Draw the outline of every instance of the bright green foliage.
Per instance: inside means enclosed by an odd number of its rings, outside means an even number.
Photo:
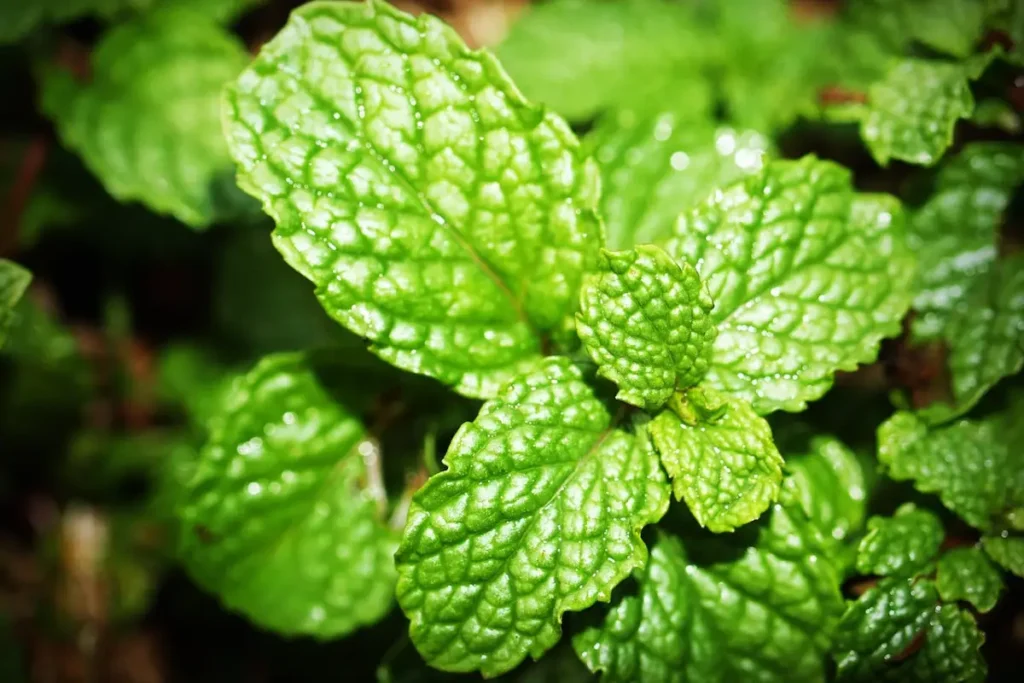
[[[899,203],[890,196],[857,194],[851,188],[849,172],[834,163],[807,157],[798,161],[771,161],[761,173],[720,190],[693,211],[682,214],[666,250],[679,262],[695,263],[716,304],[711,316],[719,328],[706,383],[733,396],[748,400],[761,415],[777,410],[799,411],[830,388],[835,370],[848,370],[875,358],[881,338],[898,333],[901,319],[910,303],[914,261],[905,244],[902,212]]]
[[[879,460],[887,468],[889,476],[896,480],[912,480],[917,490],[938,494],[944,504],[970,524],[982,530],[1001,530],[1007,526],[1024,528],[1024,451],[1022,447],[1020,430],[1014,432],[1014,426],[1019,424],[1019,417],[1012,414],[980,420],[962,420],[943,427],[929,429],[925,422],[909,413],[898,413],[878,429]]]
[[[22,298],[31,280],[31,274],[24,268],[6,259],[0,259],[0,349],[6,344],[9,327],[13,319],[15,306]]]
[[[990,611],[996,604],[1003,586],[1003,582],[998,570],[979,548],[955,548],[945,553],[939,560],[936,577],[936,587],[943,600],[948,602],[959,601],[968,601],[980,612]]]
[[[911,218],[908,242],[919,259],[917,291],[913,305],[916,315],[913,322],[913,333],[919,340],[943,336],[953,342],[957,340],[945,333],[950,317],[976,282],[987,274],[996,257],[996,240],[1000,219],[1016,186],[1024,180],[1024,145],[984,142],[967,145],[940,170],[932,196]]]
[[[348,407],[334,399],[333,386],[325,383],[323,372],[297,353],[269,356],[233,383],[219,412],[207,421],[208,440],[195,463],[177,512],[182,526],[179,554],[192,576],[231,607],[263,626],[283,633],[335,637],[376,621],[391,608],[395,577],[392,558],[397,540],[381,519],[380,492],[374,481],[374,459],[379,458],[378,447]]]
[[[1004,536],[987,536],[982,538],[982,546],[986,553],[996,562],[1004,568],[1020,577],[1024,577],[1024,537],[1013,537],[1006,535]]]
[[[289,263],[317,285],[317,295],[329,314],[354,332],[373,341],[377,355],[401,368],[436,377],[466,395],[488,397],[539,355],[542,336],[575,310],[582,274],[596,263],[602,228],[595,214],[599,181],[595,165],[582,157],[573,134],[561,119],[525,102],[490,53],[469,51],[451,29],[429,15],[415,19],[384,4],[338,2],[303,5],[227,93],[227,132],[232,152],[240,168],[239,185],[258,198],[277,223],[274,241]]]
[[[770,426],[743,401],[728,399],[724,413],[716,419],[686,425],[674,412],[665,410],[651,422],[650,432],[665,468],[672,480],[676,499],[684,500],[699,523],[714,532],[730,531],[759,517],[778,498],[782,477],[782,458],[773,442]]]
[[[854,0],[850,4],[860,25],[871,31],[889,48],[895,51],[905,48],[910,41],[916,41],[936,51],[960,58],[968,57],[973,51],[981,35],[986,18],[985,3],[974,0]]]
[[[587,350],[598,365],[598,373],[619,385],[617,398],[650,411],[659,409],[676,391],[696,385],[707,371],[716,330],[709,317],[713,304],[696,271],[687,264],[678,264],[660,248],[652,245],[643,245],[624,252],[603,251],[597,272],[587,276],[581,289],[581,309],[577,316],[577,331]]]
[[[662,533],[656,537],[646,569],[637,572],[638,591],[618,599],[600,626],[590,627],[573,640],[578,653],[592,670],[602,672],[603,682],[708,683],[752,680],[783,683],[823,680],[824,660],[832,628],[842,611],[838,571],[823,550],[821,537],[797,508],[776,505],[754,544],[744,550],[742,542],[734,540],[732,560],[701,561],[700,550],[714,541],[700,536],[684,540]]]
[[[860,543],[857,561],[857,570],[864,574],[874,574],[882,576],[914,576],[929,567],[938,554],[944,535],[942,524],[936,515],[908,503],[903,506],[891,517],[873,517],[868,522],[868,533]]]
[[[559,640],[562,612],[583,610],[598,600],[608,600],[613,587],[646,561],[647,552],[638,531],[661,518],[670,502],[667,482],[646,434],[631,435],[614,427],[608,410],[594,395],[576,367],[567,358],[550,358],[504,387],[498,397],[485,404],[474,422],[463,425],[454,438],[444,461],[449,469],[435,476],[415,495],[396,560],[399,572],[398,601],[411,620],[411,640],[432,666],[451,671],[479,670],[489,677],[513,668],[528,655],[537,658]]]
[[[772,145],[764,135],[752,130],[743,131],[692,124],[687,114],[668,112],[644,115],[631,110],[623,110],[602,120],[584,142],[601,167],[602,177],[601,211],[606,221],[607,241],[610,247],[617,249],[668,238],[672,233],[678,215],[704,200],[715,189],[761,169],[766,155],[772,151]]]
[[[79,83],[70,73],[55,69],[47,72],[43,84],[42,107],[54,121],[65,144],[79,154],[113,196],[122,201],[141,201],[158,213],[167,213],[194,227],[205,227],[216,218],[222,184],[230,168],[230,159],[220,125],[220,92],[225,83],[239,74],[248,58],[241,42],[204,16],[190,11],[167,8],[118,27],[105,36],[92,55],[92,74],[90,83]]]

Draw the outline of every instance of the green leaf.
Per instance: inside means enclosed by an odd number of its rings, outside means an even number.
[[[798,161],[770,161],[763,172],[719,191],[697,208],[681,216],[666,251],[679,262],[695,263],[716,304],[711,316],[719,329],[705,383],[737,398],[747,399],[761,415],[777,410],[798,411],[828,391],[836,370],[851,370],[875,358],[881,338],[899,333],[901,320],[911,301],[914,261],[904,242],[902,210],[897,200],[887,195],[854,194],[848,171],[831,162],[806,157]]]
[[[678,264],[660,248],[652,245],[643,245],[629,251],[611,252],[603,250],[597,272],[587,276],[581,288],[581,310],[577,315],[577,332],[590,355],[598,365],[598,373],[619,385],[617,398],[652,412],[657,410],[678,390],[696,385],[707,371],[716,330],[709,317],[713,303],[695,270],[688,264]]]
[[[742,400],[727,400],[726,410],[719,419],[687,425],[673,412],[665,410],[654,419],[650,427],[650,432],[665,468],[672,480],[676,499],[684,500],[699,523],[714,532],[726,532],[756,519],[778,498],[782,477],[782,459],[773,441],[770,426]]]
[[[571,131],[561,119],[525,102],[490,53],[470,51],[450,28],[426,14],[415,19],[382,3],[310,3],[295,11],[285,29],[264,47],[253,65],[227,91],[226,129],[232,152],[240,168],[239,185],[262,201],[265,209],[276,221],[275,244],[291,265],[317,285],[317,294],[328,313],[352,331],[373,341],[377,355],[403,369],[435,377],[467,395],[487,398],[539,356],[542,338],[575,310],[582,275],[596,263],[602,229],[595,212],[599,181],[595,163],[585,160]]]
[[[451,671],[481,670],[488,677],[510,670],[528,655],[537,658],[559,640],[562,613],[585,609],[596,601],[609,599],[612,588],[648,559],[638,532],[660,518],[670,502],[667,482],[646,434],[632,435],[613,427],[611,416],[568,359],[555,356],[504,387],[498,397],[484,404],[476,421],[464,425],[454,437],[444,461],[449,469],[435,476],[415,495],[398,555],[398,601],[411,620],[411,640],[432,666]]]
[[[661,112],[645,115],[627,109],[605,117],[585,140],[586,145],[600,165],[602,174],[601,211],[606,220],[607,240],[610,247],[618,249],[665,239],[671,235],[677,218],[682,211],[691,209],[717,188],[761,170],[766,155],[773,152],[771,142],[759,132],[691,124],[688,114]]]
[[[971,616],[956,606],[950,605],[939,606],[937,589],[931,581],[889,577],[868,591],[849,607],[836,629],[834,649],[838,666],[837,680],[841,682],[944,683],[980,683],[985,680],[986,666],[979,652],[984,637]]]
[[[913,321],[913,335],[920,340],[943,336],[955,342],[945,331],[951,317],[975,283],[987,274],[996,258],[996,240],[1000,220],[1015,188],[1024,178],[1024,146],[1007,143],[980,142],[967,145],[939,171],[934,192],[925,204],[915,212],[909,225],[908,243],[919,259],[918,279],[913,307],[917,314]]]
[[[527,97],[544,104],[572,120],[583,120],[615,105],[635,103],[643,96],[658,92],[651,81],[661,82],[676,71],[686,73],[704,61],[710,35],[695,24],[691,8],[662,0],[628,0],[596,3],[583,0],[557,0],[528,6],[496,50],[498,56]]]
[[[963,420],[931,430],[920,418],[908,413],[897,413],[878,429],[879,461],[887,468],[889,476],[897,481],[912,480],[919,491],[938,494],[945,506],[957,514],[974,527],[984,530],[1001,530],[1007,526],[1019,526],[1024,518],[1024,453],[1019,435],[1011,438],[1012,427],[1020,419],[1012,414],[977,421]]]
[[[971,123],[982,128],[993,128],[1012,135],[1019,135],[1024,129],[1020,115],[1010,103],[1004,100],[992,97],[978,102],[971,118]]]
[[[372,459],[380,456],[359,420],[332,395],[332,389],[301,354],[281,354],[267,357],[234,382],[219,413],[207,420],[208,440],[195,463],[177,512],[183,528],[178,554],[196,581],[217,594],[229,608],[240,611],[260,625],[286,634],[308,634],[323,638],[340,636],[379,619],[390,609],[395,578],[392,558],[397,538],[382,522],[373,482]]]
[[[80,84],[70,73],[56,69],[46,71],[42,86],[42,108],[53,120],[65,145],[76,151],[112,196],[122,201],[140,201],[156,212],[169,214],[195,228],[205,227],[215,220],[231,161],[220,125],[220,89],[240,72],[249,57],[240,41],[210,19],[190,11],[166,8],[121,25],[104,36],[92,54],[92,81]]]
[[[995,606],[1003,587],[1003,582],[999,572],[979,548],[955,548],[945,553],[939,560],[936,578],[936,586],[943,600],[948,602],[959,601],[969,601],[979,612],[988,612]]]
[[[986,19],[984,3],[973,0],[915,0],[907,4],[908,27],[917,41],[933,49],[956,57],[965,58],[972,54],[981,37]]]
[[[1024,538],[1007,536],[986,536],[982,538],[982,546],[986,553],[997,563],[1017,576],[1024,577]]]
[[[776,505],[753,545],[744,548],[735,536],[720,538],[734,542],[732,560],[702,561],[699,552],[710,540],[700,537],[683,540],[662,532],[656,537],[647,566],[636,572],[637,592],[620,596],[600,625],[589,628],[575,637],[573,643],[584,662],[607,683],[642,681],[646,683],[723,683],[746,680],[785,683],[824,680],[824,661],[832,628],[842,611],[838,571],[824,555],[820,536],[797,509]]]
[[[21,299],[27,289],[32,277],[30,272],[17,264],[5,259],[0,259],[0,350],[4,346],[7,340],[9,328],[14,318],[14,308]]]
[[[936,558],[945,535],[939,517],[926,510],[918,509],[910,502],[900,507],[892,517],[872,517],[868,522],[868,533],[861,541],[858,552],[857,569],[864,574],[874,574],[882,576],[914,576],[925,571]]]

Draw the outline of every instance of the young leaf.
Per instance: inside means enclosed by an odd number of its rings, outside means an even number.
[[[1017,576],[1024,578],[1024,538],[1007,536],[986,536],[982,538],[982,546],[986,553],[997,563]]]
[[[943,527],[937,516],[926,510],[917,509],[913,504],[908,503],[899,508],[892,517],[873,517],[868,522],[868,533],[862,540],[858,549],[857,570],[864,574],[874,574],[882,576],[913,576],[924,571],[934,560],[938,554],[944,535]]]
[[[771,430],[767,422],[756,414],[745,401],[729,399],[722,417],[692,425],[684,424],[674,412],[665,410],[651,422],[650,431],[661,461],[672,480],[676,499],[684,500],[699,523],[714,532],[726,532],[756,519],[778,498],[782,477],[782,459],[772,439]]]
[[[954,605],[938,606],[939,596],[932,581],[888,577],[872,588],[851,605],[837,627],[834,642],[840,682],[863,682],[980,683],[985,680],[986,666],[978,650],[985,638],[970,615]]]
[[[918,279],[913,307],[917,314],[913,321],[913,335],[921,340],[944,336],[952,342],[956,339],[945,333],[950,317],[976,282],[988,272],[996,258],[996,240],[1000,219],[1010,200],[1013,191],[1024,179],[1024,146],[1006,143],[981,142],[967,145],[940,170],[933,195],[913,216],[909,224],[908,243],[919,259]]]
[[[955,548],[943,554],[938,563],[936,578],[936,587],[942,599],[948,602],[961,601],[968,601],[980,612],[987,612],[995,607],[1004,584],[999,572],[979,548]]]
[[[597,272],[586,277],[581,288],[581,309],[577,316],[577,331],[585,347],[598,366],[598,373],[619,385],[617,398],[652,412],[661,407],[676,391],[696,385],[707,371],[716,330],[709,317],[713,304],[696,271],[688,264],[678,264],[660,248],[652,245],[643,245],[629,251],[617,252],[603,251]]]
[[[582,275],[596,263],[602,230],[595,213],[599,181],[595,164],[583,158],[573,134],[561,119],[525,102],[491,54],[468,50],[452,29],[426,14],[416,19],[378,1],[364,3],[310,3],[296,10],[282,32],[265,46],[252,66],[227,91],[226,129],[232,153],[240,168],[239,182],[276,221],[275,244],[292,266],[317,285],[317,295],[330,316],[375,344],[375,353],[398,367],[438,378],[468,396],[487,397],[539,356],[542,337],[575,310]]]
[[[638,592],[620,597],[599,626],[588,628],[572,641],[583,661],[607,683],[642,681],[646,683],[722,683],[745,680],[785,683],[824,680],[824,658],[832,628],[842,611],[838,572],[823,552],[820,537],[796,507],[776,506],[754,545],[743,551],[737,542],[738,559],[708,563],[692,557],[708,539],[691,538],[686,541],[662,532],[656,537],[647,566],[636,574]]]
[[[219,413],[207,420],[208,441],[199,456],[177,509],[183,530],[178,553],[194,579],[219,596],[228,607],[242,612],[259,625],[287,634],[308,634],[324,638],[342,635],[381,618],[391,607],[395,576],[392,558],[397,540],[380,518],[379,502],[370,489],[370,461],[377,447],[353,413],[335,398],[309,361],[301,354],[280,354],[267,357],[233,383]]]
[[[666,112],[644,115],[630,109],[605,117],[585,140],[586,145],[600,165],[602,174],[601,211],[606,220],[607,242],[611,248],[622,249],[638,244],[664,240],[671,235],[677,218],[682,211],[691,209],[717,188],[761,170],[766,155],[773,152],[771,142],[763,135],[753,130],[737,131],[733,129],[691,124],[689,115]]]
[[[902,212],[898,201],[886,195],[858,195],[852,190],[849,172],[834,163],[809,157],[796,161],[770,161],[763,172],[717,192],[696,209],[681,216],[666,251],[679,262],[695,263],[716,304],[711,316],[718,328],[706,383],[737,398],[747,399],[761,415],[777,410],[799,411],[826,392],[836,370],[848,370],[875,358],[881,338],[897,333],[910,302],[915,263],[905,244]]]
[[[669,493],[665,476],[645,434],[632,435],[614,428],[610,414],[567,358],[550,358],[504,387],[498,397],[485,404],[474,422],[463,426],[453,440],[444,461],[449,469],[433,477],[414,497],[396,562],[399,570],[398,601],[411,620],[411,640],[432,666],[451,671],[481,670],[488,678],[511,669],[529,655],[536,659],[559,640],[562,613],[586,608],[598,600],[608,600],[612,588],[647,560],[647,552],[638,531],[659,519],[668,507]]]
[[[28,271],[17,264],[5,259],[0,259],[0,349],[2,349],[7,340],[8,330],[14,315],[14,307],[21,299],[27,289],[32,277]]]
[[[76,151],[114,197],[122,201],[141,201],[157,213],[168,213],[197,229],[214,222],[222,198],[222,184],[230,168],[230,159],[220,125],[220,93],[223,85],[240,73],[248,58],[241,42],[213,21],[195,12],[168,7],[123,24],[105,35],[93,53],[91,82],[79,83],[70,73],[55,69],[46,72],[42,87],[42,109],[53,119],[65,145]]]

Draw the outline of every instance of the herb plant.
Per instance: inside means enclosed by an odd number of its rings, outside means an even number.
[[[553,0],[525,8],[493,49],[476,49],[442,19],[382,2],[311,2],[293,9],[246,0],[49,0],[2,9],[0,39],[17,44],[38,85],[38,105],[63,149],[29,180],[6,250],[0,264],[0,343],[5,343],[0,426],[12,490],[40,475],[62,511],[86,501],[107,530],[96,567],[110,605],[100,615],[49,605],[76,629],[137,625],[175,565],[232,613],[281,636],[339,642],[381,681],[457,680],[467,673],[518,681],[980,681],[1008,670],[1001,606],[1024,596],[1024,264],[1016,194],[1024,178],[1019,112],[1024,8],[1011,0],[854,0],[809,17],[807,4],[768,0]],[[164,278],[182,288],[199,269],[213,275],[183,300],[204,314],[163,328],[120,274],[90,314],[61,314],[68,288],[48,254],[83,239],[114,274],[175,260],[194,270]],[[55,452],[41,474],[25,475],[21,456]],[[139,547],[140,528],[159,529],[160,542]],[[37,533],[64,539],[72,527],[65,523]],[[92,175],[107,193],[75,190]],[[98,335],[105,362],[82,349]],[[143,494],[124,494],[129,477],[143,480]],[[281,680],[320,679],[287,667]],[[83,571],[62,555],[57,572]]]

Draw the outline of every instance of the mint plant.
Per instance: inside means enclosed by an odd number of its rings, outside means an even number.
[[[42,591],[38,611],[113,648],[118,628],[137,628],[181,567],[192,595],[216,596],[215,621],[230,613],[278,637],[290,681],[320,675],[288,639],[312,638],[314,651],[380,681],[470,680],[735,681],[981,681],[1009,670],[1002,602],[1019,598],[1024,567],[1024,275],[1017,203],[1024,170],[1017,99],[1022,13],[1013,2],[855,0],[816,16],[786,1],[553,0],[524,7],[495,46],[480,48],[456,7],[412,14],[382,1],[312,1],[284,14],[276,2],[167,0],[50,1],[15,11],[0,40],[18,41],[53,135],[27,143],[13,183],[18,234],[0,244],[0,434],[12,454],[46,454],[44,475],[14,465],[0,481],[47,483],[60,523],[36,530],[39,546],[68,548],[82,517],[106,531],[89,536],[89,552],[37,552],[31,559],[60,581],[95,581],[107,607],[90,613]],[[53,270],[78,247],[111,272],[83,294]],[[179,320],[160,306],[180,294]],[[42,618],[15,624],[45,631]]]

